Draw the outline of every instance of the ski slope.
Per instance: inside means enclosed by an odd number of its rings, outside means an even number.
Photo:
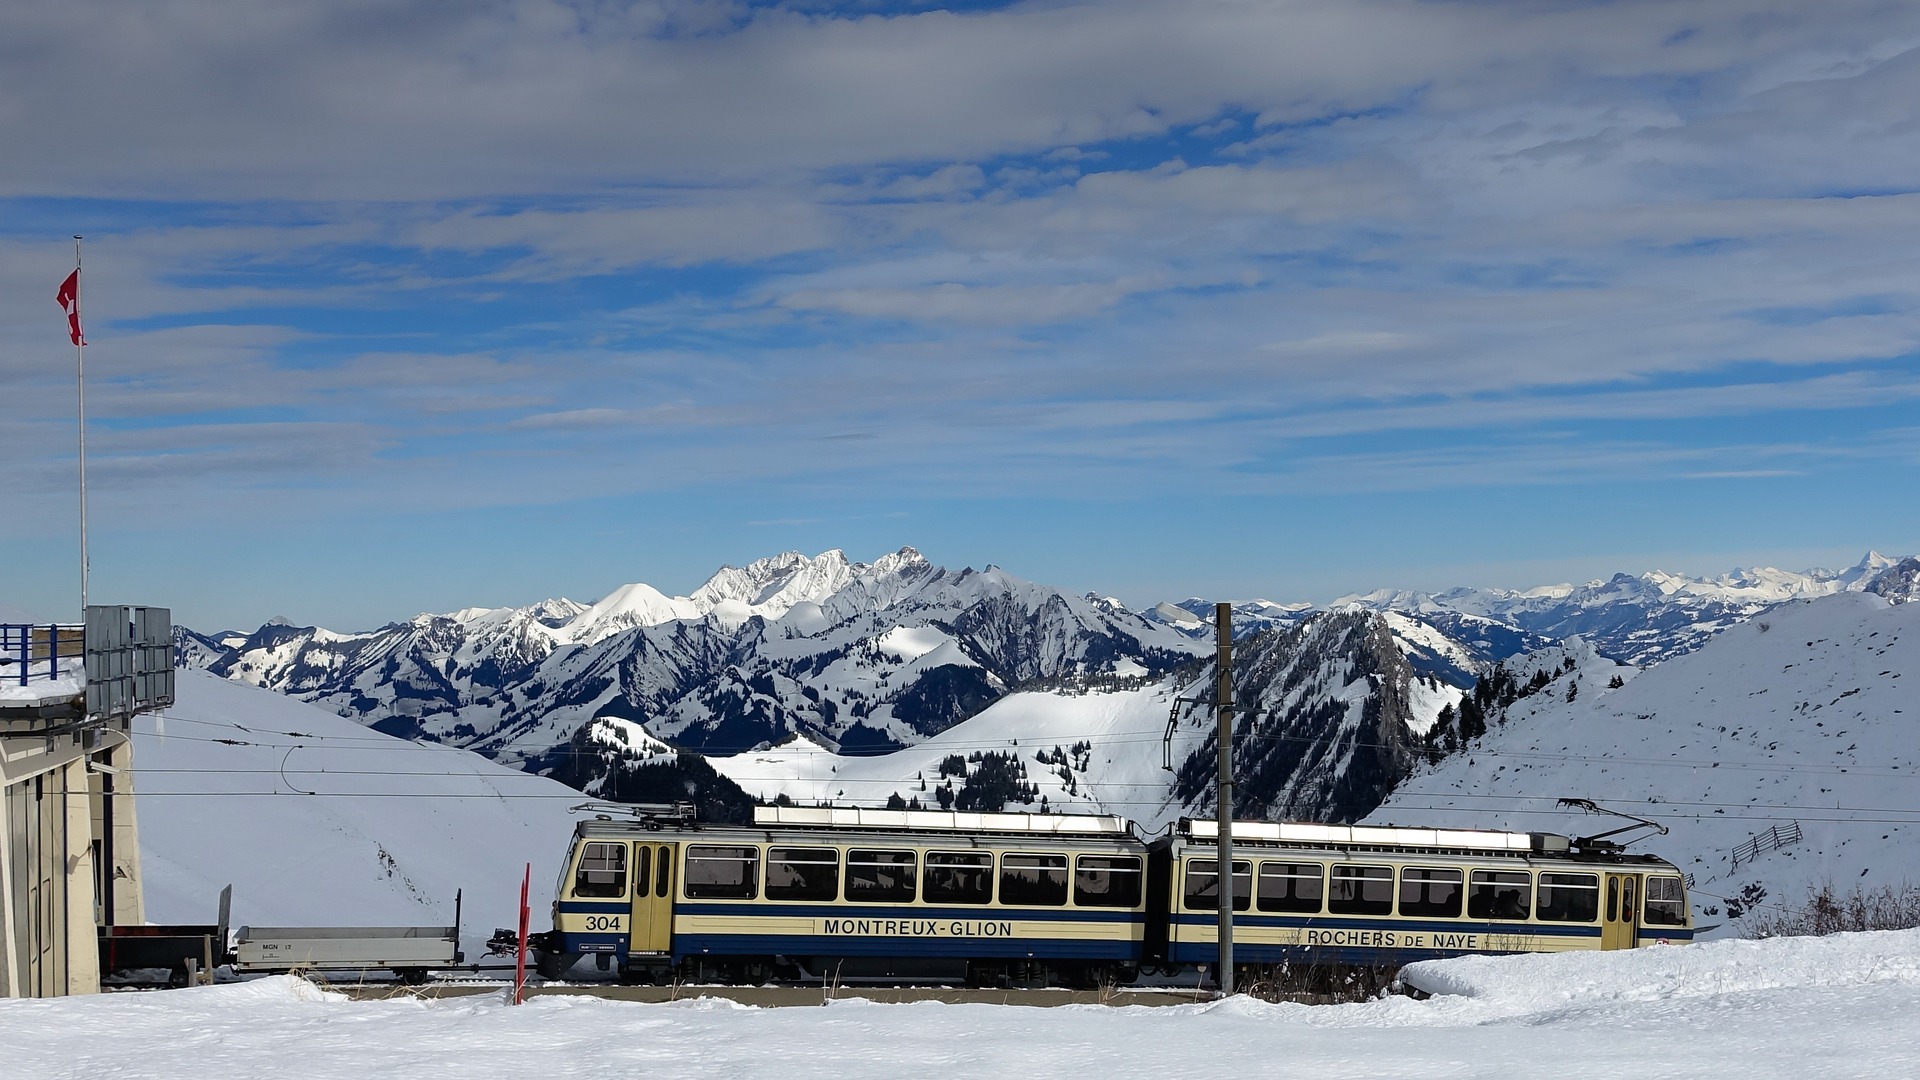
[[[312,1080],[546,1078],[777,1078],[781,1080],[894,1080],[906,1074],[1018,1080],[1150,1080],[1206,1074],[1241,1077],[1516,1078],[1565,1076],[1811,1080],[1827,1077],[1910,1077],[1920,1073],[1920,1046],[1911,1022],[1920,1007],[1920,930],[1823,938],[1729,941],[1630,952],[1457,959],[1421,965],[1421,977],[1451,992],[1421,1002],[1403,996],[1339,1006],[1272,1005],[1245,998],[1173,1007],[876,1004],[847,999],[822,1008],[759,1009],[711,1000],[648,1004],[565,996],[538,997],[513,1008],[497,993],[478,998],[355,1002],[289,977],[156,994],[0,1001],[0,1059],[10,1080],[65,1080],[76,1075],[243,1080],[270,1075]]]
[[[567,809],[586,797],[552,780],[505,768],[468,751],[406,742],[277,693],[186,670],[179,672],[176,706],[135,720],[135,781],[147,915],[150,922],[212,922],[220,887],[234,885],[233,925],[447,925],[453,921],[455,892],[465,890],[464,942],[471,961],[492,928],[515,926],[522,873],[533,864],[532,908],[542,918],[573,826]]]

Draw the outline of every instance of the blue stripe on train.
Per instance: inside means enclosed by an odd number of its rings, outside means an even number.
[[[917,907],[902,905],[837,905],[782,902],[759,902],[712,904],[679,902],[673,908],[676,916],[695,915],[838,918],[895,918],[977,921],[982,920],[1108,922],[1144,922],[1145,912],[1121,909],[1018,908],[989,905],[961,907]]]
[[[1562,925],[1459,920],[1361,919],[1318,916],[1286,916],[1258,915],[1236,912],[1233,919],[1235,927],[1288,928],[1305,928],[1335,930],[1370,930],[1416,932],[1505,934],[1547,936],[1598,937],[1601,931],[1597,925]],[[1179,925],[1212,927],[1217,925],[1217,915],[1178,914],[1172,917]]]
[[[1236,941],[1234,951],[1235,964],[1311,963],[1369,965],[1405,964],[1423,960],[1454,958],[1464,955],[1462,951],[1418,948],[1354,946],[1302,946],[1262,945]],[[1211,965],[1218,960],[1217,945],[1209,943],[1179,943],[1174,946],[1171,959],[1178,963]],[[1503,955],[1493,950],[1474,950],[1475,954]]]
[[[1144,920],[1144,912],[1121,909],[1033,909],[1000,907],[989,905],[962,907],[918,907],[894,905],[833,905],[759,901],[721,904],[679,902],[673,908],[675,915],[704,915],[839,918],[913,918],[953,920],[1008,919],[1034,921],[1132,922]],[[631,908],[630,902],[562,900],[557,907],[562,914],[627,914]]]
[[[673,943],[674,960],[697,955],[880,957],[895,958],[1023,958],[1139,961],[1142,953],[1139,941],[1026,938],[950,938],[866,937],[832,935],[676,934]]]
[[[610,953],[623,955],[628,952],[628,936],[623,934],[563,933],[561,937],[561,951],[565,953]]]

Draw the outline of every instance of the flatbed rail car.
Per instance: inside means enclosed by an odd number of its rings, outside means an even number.
[[[1508,953],[1611,949],[1690,941],[1694,933],[1684,877],[1674,865],[1651,855],[1628,854],[1612,843],[1549,834],[1248,821],[1233,824],[1232,884],[1236,967],[1295,963],[1382,967],[1468,953]],[[1153,845],[1147,952],[1169,970],[1216,961],[1219,891],[1216,823],[1205,819],[1184,819]]]
[[[232,954],[235,973],[285,973],[290,971],[339,972],[389,971],[405,983],[423,983],[432,971],[455,968],[465,960],[459,946],[459,925],[448,927],[240,927]]]
[[[579,823],[555,893],[554,930],[531,940],[542,975],[559,978],[585,955],[633,980],[911,979],[993,985],[1131,981],[1144,958],[1146,847],[1122,818],[1090,815],[1044,815],[833,808],[757,807],[753,825],[706,825],[685,818],[620,821],[606,816]]]
[[[453,926],[357,927],[241,927],[236,934],[230,960],[236,973],[282,973],[299,970],[327,973],[387,970],[405,983],[424,983],[431,972],[461,966],[465,958],[460,946],[464,892],[455,893]],[[223,919],[226,899],[223,893]]]

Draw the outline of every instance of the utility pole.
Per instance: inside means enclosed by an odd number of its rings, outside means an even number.
[[[1217,603],[1216,608],[1217,678],[1215,699],[1218,728],[1217,842],[1218,940],[1217,984],[1223,997],[1234,994],[1233,941],[1233,907],[1234,893],[1232,853],[1232,738],[1233,708],[1231,603]]]

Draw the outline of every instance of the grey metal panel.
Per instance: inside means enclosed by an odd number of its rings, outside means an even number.
[[[85,638],[86,696],[88,717],[98,720],[124,719],[136,713],[174,704],[175,686],[170,609],[111,605],[90,605],[86,611]]]

